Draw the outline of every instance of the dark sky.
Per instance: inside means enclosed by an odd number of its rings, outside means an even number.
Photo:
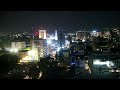
[[[30,30],[32,26],[33,27],[37,25],[44,24],[63,24],[61,25],[68,24],[89,24],[87,25],[94,24],[105,24],[105,25],[109,24],[113,25],[111,24],[116,24],[120,25],[120,11],[0,11],[0,31],[19,31]]]

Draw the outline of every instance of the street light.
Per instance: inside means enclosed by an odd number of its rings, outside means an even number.
[[[52,41],[48,39],[47,42],[49,44],[53,43],[52,42]]]

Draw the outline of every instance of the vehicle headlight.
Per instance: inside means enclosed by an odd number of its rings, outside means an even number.
[[[116,70],[116,72],[120,72],[120,70]]]

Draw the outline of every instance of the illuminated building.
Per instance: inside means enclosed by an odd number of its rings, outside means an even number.
[[[51,33],[53,34],[47,34],[47,39],[51,39],[58,40],[58,37],[57,30],[55,30],[55,34]]]
[[[42,39],[40,40],[39,41],[39,49],[40,57],[46,57],[48,54],[47,46],[47,42],[46,39]]]
[[[58,40],[57,30],[55,30],[55,40]]]
[[[39,30],[39,38],[44,39],[46,39],[47,34],[46,36],[46,30]]]
[[[38,52],[38,48],[35,48],[29,51],[28,52],[28,56],[30,57],[31,61],[38,61],[39,59]]]
[[[67,36],[71,37],[72,40],[70,41],[75,41],[76,39],[76,33],[67,33]]]
[[[115,30],[117,29],[110,31],[111,36],[111,40],[112,42],[117,44],[117,46],[119,42],[120,44],[120,37],[119,30]]]
[[[57,41],[58,40],[52,39],[47,39],[47,54],[48,54],[52,57],[54,57],[56,53],[56,51],[59,51],[58,47],[59,49],[59,45]]]
[[[26,62],[24,63],[30,62],[34,62],[39,60],[38,51],[36,47],[34,50],[25,51],[23,52],[19,52],[20,62]]]
[[[103,31],[102,34],[103,39],[104,38],[111,39],[111,36],[110,31]]]
[[[19,50],[21,50],[25,48],[26,46],[25,47],[25,42],[11,42],[11,47],[12,49],[16,49],[17,48]]]
[[[95,30],[91,31],[90,30],[90,35],[96,37],[100,36],[101,37],[102,36],[102,32],[99,32]]]
[[[98,59],[93,59],[93,61],[92,70],[94,74],[99,73],[100,73],[100,69],[105,71],[109,71],[114,65],[115,64],[111,61],[106,60],[104,61],[101,59],[96,58]]]
[[[82,40],[80,41],[84,42],[88,39],[90,38],[90,32],[89,31],[85,31],[81,30],[83,31],[77,31],[76,34],[76,40]]]
[[[23,51],[25,52],[19,52],[20,63],[21,62],[28,62],[29,60],[29,59],[25,57],[28,57],[28,55],[27,51]]]
[[[38,39],[36,40],[32,40],[32,49],[36,49],[38,52],[39,57],[44,57],[48,55],[47,44],[47,39]]]
[[[39,60],[39,56],[38,47],[34,41],[35,40],[31,40],[31,46],[32,48],[28,51],[22,52],[21,51],[19,56],[20,58],[20,62],[26,62],[24,63],[30,62],[34,62]]]

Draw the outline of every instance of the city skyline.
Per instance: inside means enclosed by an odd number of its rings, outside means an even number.
[[[90,25],[109,25],[119,25],[120,23],[120,12],[118,11],[0,11],[0,31],[6,31],[10,32],[15,31],[17,32],[26,30],[27,31],[31,31],[33,26],[34,27],[37,29],[39,29],[39,26],[42,25],[52,25],[57,24],[62,25],[71,24],[80,24],[81,26],[85,24]]]

